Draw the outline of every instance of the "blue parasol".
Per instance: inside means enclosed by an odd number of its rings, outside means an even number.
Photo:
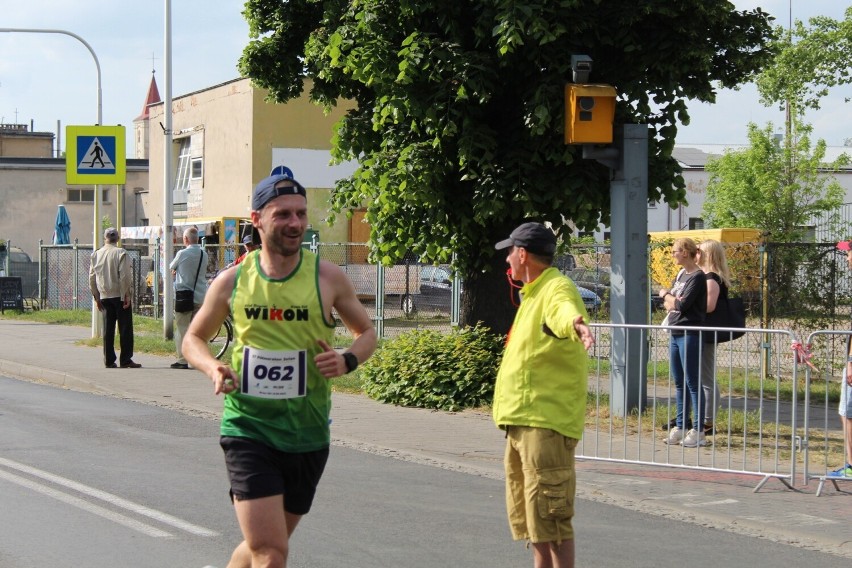
[[[70,244],[70,236],[71,222],[64,205],[59,204],[55,224],[55,229],[53,243],[54,245]]]

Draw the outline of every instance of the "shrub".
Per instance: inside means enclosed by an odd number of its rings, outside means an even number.
[[[412,330],[384,343],[378,352],[363,365],[362,375],[366,393],[375,400],[400,405],[454,411],[491,404],[495,379],[502,353],[503,338],[478,325],[446,334],[431,330]]]

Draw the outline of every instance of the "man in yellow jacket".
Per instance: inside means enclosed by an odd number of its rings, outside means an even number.
[[[524,223],[513,231],[509,238],[496,244],[496,250],[509,249],[507,259],[512,279],[524,283],[520,291],[522,299],[507,340],[495,387],[493,413],[494,422],[506,432],[507,442],[505,456],[507,513],[514,540],[526,540],[532,543],[535,568],[565,568],[574,566],[574,537],[572,525],[575,491],[574,450],[583,433],[588,372],[587,351],[594,343],[585,307],[574,283],[552,266],[557,241],[553,232],[540,223]]]

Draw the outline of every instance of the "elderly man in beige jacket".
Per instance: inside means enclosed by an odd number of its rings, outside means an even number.
[[[107,368],[138,368],[142,366],[132,360],[134,344],[131,303],[132,281],[132,272],[129,259],[125,250],[117,246],[119,235],[116,228],[110,227],[104,233],[105,245],[92,254],[89,279],[91,292],[98,310],[104,313],[105,326],[103,340],[104,362]],[[114,346],[116,322],[120,337],[120,359],[118,365]]]

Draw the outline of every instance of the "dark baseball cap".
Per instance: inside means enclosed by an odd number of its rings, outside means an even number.
[[[533,222],[528,222],[521,225],[512,231],[508,239],[499,242],[495,245],[495,249],[499,250],[514,246],[525,248],[530,253],[547,256],[551,256],[555,253],[556,247],[556,238],[553,232],[542,224]]]
[[[275,198],[282,195],[300,195],[306,198],[306,190],[302,185],[290,176],[285,174],[270,176],[260,181],[257,185],[254,190],[252,202],[252,210],[260,210],[270,201]],[[289,182],[286,186],[276,187],[280,182]]]
[[[852,241],[841,241],[837,243],[837,249],[843,251],[847,251],[852,250]]]

